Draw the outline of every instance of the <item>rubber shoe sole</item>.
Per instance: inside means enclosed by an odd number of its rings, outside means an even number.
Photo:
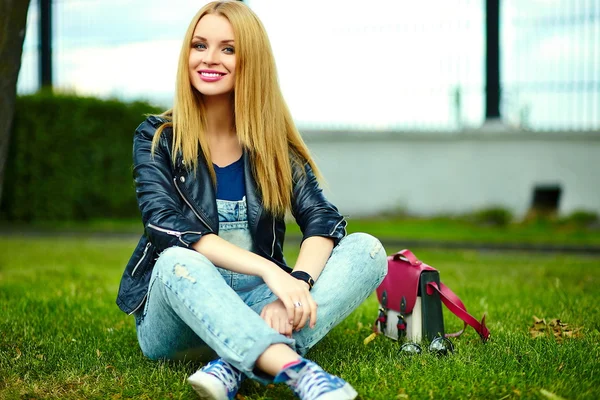
[[[219,379],[214,376],[201,371],[198,371],[189,377],[187,380],[202,400],[229,400],[224,385]]]
[[[356,398],[358,394],[355,390],[350,384],[346,383],[345,385],[340,388],[322,395],[317,398],[319,400],[352,400]]]

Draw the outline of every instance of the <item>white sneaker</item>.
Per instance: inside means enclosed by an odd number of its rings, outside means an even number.
[[[187,380],[202,399],[207,400],[233,400],[237,392],[244,377],[242,373],[221,358],[210,362],[188,378]]]

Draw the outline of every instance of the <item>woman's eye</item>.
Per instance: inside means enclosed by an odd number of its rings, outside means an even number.
[[[197,43],[193,45],[193,49],[194,48],[197,50],[204,50],[206,49],[206,45],[202,43]]]
[[[234,54],[235,52],[234,48],[228,46],[223,49],[224,52],[228,54]]]

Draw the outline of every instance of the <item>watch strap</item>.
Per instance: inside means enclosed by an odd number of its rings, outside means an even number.
[[[293,271],[290,275],[297,279],[301,280],[305,282],[309,285],[309,289],[310,291],[313,287],[315,282],[311,275],[303,271]]]

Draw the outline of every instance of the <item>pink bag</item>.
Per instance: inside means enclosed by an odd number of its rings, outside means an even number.
[[[439,273],[435,268],[423,263],[409,250],[403,250],[388,257],[388,273],[381,284],[376,290],[380,306],[379,314],[374,326],[374,330],[394,339],[418,342],[424,339],[431,341],[437,337],[456,337],[462,334],[467,325],[472,326],[478,333],[484,343],[489,337],[489,331],[485,325],[485,314],[480,322],[468,313],[462,301],[446,286],[440,282]],[[465,322],[462,330],[453,334],[445,334],[442,310],[442,302],[453,313]]]

